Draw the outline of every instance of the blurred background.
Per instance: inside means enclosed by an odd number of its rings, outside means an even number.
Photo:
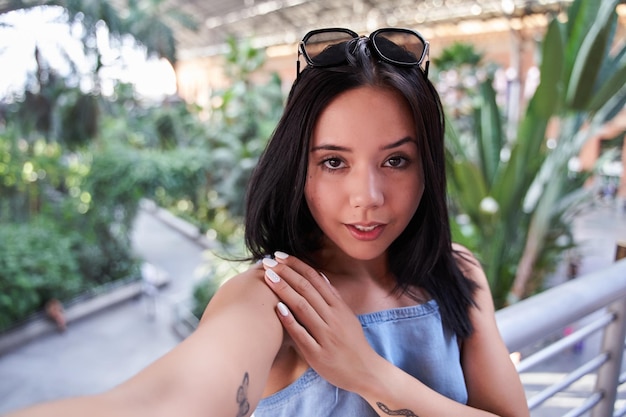
[[[170,349],[190,332],[217,286],[246,266],[223,259],[245,253],[242,238],[243,197],[247,180],[280,115],[286,94],[296,75],[297,43],[308,30],[323,27],[347,27],[363,35],[385,26],[415,28],[430,42],[430,78],[441,94],[447,114],[447,168],[454,239],[472,249],[485,267],[497,308],[503,308],[611,263],[616,240],[626,239],[626,184],[624,179],[626,115],[626,3],[618,0],[268,0],[114,0],[0,1],[0,412],[38,401],[98,391],[119,383]]]

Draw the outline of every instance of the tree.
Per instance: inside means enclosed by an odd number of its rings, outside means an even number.
[[[103,22],[108,29],[110,35],[113,39],[118,41],[123,37],[129,35],[146,48],[148,55],[153,55],[167,59],[173,65],[176,61],[176,47],[175,34],[172,28],[173,23],[195,31],[199,25],[194,18],[182,12],[173,6],[168,6],[166,0],[128,0],[125,10],[119,10],[108,1],[78,0],[14,0],[0,7],[0,14],[42,6],[58,6],[66,9],[70,23],[81,23],[84,27],[83,44],[88,48],[92,48],[93,40],[97,35],[98,22]]]

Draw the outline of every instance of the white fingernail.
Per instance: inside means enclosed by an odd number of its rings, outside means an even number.
[[[326,275],[322,272],[319,272],[322,277],[326,280],[326,282],[330,284],[330,282]]]
[[[273,260],[275,259],[268,258],[264,258],[263,261],[262,261],[265,266],[270,267],[274,267],[278,265],[277,261]]]
[[[279,312],[282,316],[288,316],[289,312],[288,308],[287,307],[284,303],[280,302],[277,305]]]
[[[280,278],[273,270],[269,269],[270,270],[266,270],[265,275],[274,283],[278,283],[280,280]]]
[[[276,251],[274,254],[275,257],[283,260],[288,258],[289,256],[288,254],[281,251]]]

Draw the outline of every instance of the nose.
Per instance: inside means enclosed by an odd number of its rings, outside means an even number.
[[[350,189],[350,203],[353,208],[371,208],[380,207],[384,202],[384,182],[380,174],[374,169],[364,169],[353,173],[352,174],[352,178],[348,185]]]

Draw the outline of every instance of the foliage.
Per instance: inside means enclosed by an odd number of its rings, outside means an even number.
[[[158,139],[159,126],[154,120],[182,120],[176,117],[184,111],[174,106],[171,113],[157,108],[158,116],[143,108],[135,109],[141,117],[135,118],[128,114],[121,118],[104,115],[102,124],[110,128],[103,131],[96,141],[78,151],[69,153],[57,142],[47,143],[45,137],[35,132],[23,137],[14,123],[7,121],[7,128],[0,136],[0,190],[4,198],[0,201],[0,221],[7,223],[19,221],[25,224],[40,216],[56,224],[72,242],[71,249],[68,253],[76,264],[83,280],[82,289],[127,277],[135,273],[136,264],[131,254],[130,233],[140,199],[158,195],[179,207],[188,199],[202,201],[208,161],[207,152],[204,148],[181,146],[190,138],[183,136],[177,138],[169,129],[162,129],[163,140]],[[134,148],[128,145],[129,137],[135,142]],[[112,113],[121,114],[119,109]],[[182,127],[175,123],[177,130]]]
[[[231,254],[227,253],[228,251],[223,248],[214,250],[206,251],[204,255],[205,259],[203,268],[200,272],[202,277],[194,286],[193,290],[192,305],[192,312],[197,318],[201,317],[207,305],[219,287],[221,285],[230,278],[246,270],[249,266],[247,263],[233,260],[228,258]],[[243,247],[243,236],[239,235],[237,238],[238,244],[232,243],[231,250],[240,253]],[[218,252],[224,252],[221,256]]]
[[[610,119],[623,107],[626,100],[626,44],[619,45],[616,55],[609,54],[617,19],[615,11],[617,0],[604,0],[599,7],[591,0],[575,0],[570,9],[568,22],[562,23],[555,19],[550,23],[542,45],[541,80],[522,117],[515,140],[510,144],[503,133],[502,121],[491,79],[484,80],[480,88],[480,99],[476,106],[472,148],[468,149],[465,137],[458,136],[450,129],[448,133],[450,186],[454,207],[460,215],[456,237],[469,242],[484,263],[496,304],[500,307],[541,289],[542,277],[561,252],[572,246],[571,225],[573,216],[587,197],[582,185],[586,177],[568,171],[567,162],[578,153],[582,145],[600,126]],[[554,150],[546,145],[548,124],[556,122],[560,129]]]
[[[229,38],[229,49],[226,54],[225,72],[231,81],[228,88],[215,92],[211,99],[210,118],[203,122],[203,109],[175,100],[170,100],[159,107],[141,107],[126,85],[119,85],[115,92],[116,106],[108,106],[102,117],[102,142],[131,147],[126,150],[120,148],[119,153],[124,153],[133,158],[133,164],[143,166],[153,180],[151,187],[145,190],[144,196],[154,199],[158,204],[199,227],[202,232],[226,245],[236,242],[241,233],[244,195],[248,178],[282,112],[283,98],[280,79],[272,73],[266,83],[251,81],[252,73],[259,74],[265,59],[263,51],[252,47],[250,42]]]
[[[4,128],[0,128],[0,193],[3,197],[0,201],[0,221],[4,222],[21,221],[27,221],[33,215],[41,211],[49,210],[50,208],[46,203],[51,201],[45,196],[49,190],[63,186],[63,178],[71,173],[61,163],[61,148],[55,143],[46,143],[44,138],[40,135],[21,135],[19,129],[10,124]]]
[[[209,231],[220,240],[217,248],[206,252],[204,277],[194,286],[192,312],[199,318],[218,287],[226,280],[247,268],[245,263],[234,261],[244,254],[242,218],[245,188],[252,170],[255,166],[280,116],[283,106],[283,97],[280,80],[276,74],[270,74],[268,83],[253,83],[250,76],[259,72],[266,59],[262,50],[253,48],[249,40],[240,41],[232,37],[228,39],[229,49],[225,56],[226,60],[225,71],[230,80],[229,87],[214,94],[211,101],[214,105],[210,119],[211,128],[208,133],[208,165],[212,168],[207,171],[207,204],[204,219],[208,219]]]
[[[176,46],[173,26],[194,30],[198,30],[198,23],[194,17],[183,12],[178,8],[169,4],[166,0],[127,0],[124,5],[105,1],[81,0],[46,0],[36,1],[12,0],[9,5],[4,5],[2,12],[7,12],[35,7],[48,6],[58,6],[66,10],[69,23],[82,25],[82,43],[87,55],[95,56],[95,76],[99,71],[103,61],[98,46],[99,29],[105,24],[109,33],[109,40],[115,47],[120,45],[123,39],[127,37],[146,49],[148,55],[153,55],[167,59],[172,64],[176,62]],[[124,13],[120,13],[119,6],[124,6]]]
[[[441,71],[446,71],[452,69],[457,69],[463,65],[467,65],[474,67],[478,65],[483,58],[482,54],[478,53],[475,49],[473,45],[458,41],[444,49],[440,55],[432,59],[434,65]]]
[[[48,301],[53,298],[65,300],[75,296],[83,289],[83,283],[73,249],[76,245],[76,235],[69,235],[46,217],[39,217],[27,223],[0,223],[0,332],[7,329],[13,324],[24,319],[41,308]]]
[[[440,56],[433,58],[433,67],[432,76],[436,83],[437,90],[446,109],[446,114],[453,120],[456,129],[463,132],[474,128],[475,104],[480,95],[479,86],[481,78],[492,77],[500,70],[496,64],[485,62],[483,53],[476,51],[474,45],[461,42],[456,42],[443,50]]]
[[[224,281],[249,267],[244,263],[232,259],[239,259],[245,253],[242,222],[244,195],[249,176],[256,163],[282,112],[283,98],[280,79],[272,73],[267,84],[251,82],[252,73],[258,73],[265,60],[262,50],[253,48],[248,40],[239,41],[232,37],[228,39],[229,50],[226,55],[225,72],[231,82],[227,89],[217,92],[212,98],[213,107],[210,120],[211,127],[208,139],[208,166],[212,167],[207,172],[207,205],[205,210],[209,233],[218,238],[219,244],[215,249],[206,252],[203,278],[194,286],[192,312],[199,318],[216,290]]]
[[[197,318],[201,318],[203,314],[206,307],[216,292],[219,286],[215,280],[211,279],[204,279],[196,284],[193,289],[192,293],[193,303],[191,311],[193,315]]]
[[[113,173],[101,169],[101,155],[92,160],[89,153],[64,153],[62,147],[56,142],[48,143],[43,135],[33,132],[23,136],[13,122],[7,122],[5,128],[0,131],[0,191],[3,197],[0,203],[0,226],[17,227],[29,238],[42,237],[44,232],[60,242],[56,245],[46,237],[40,244],[33,244],[33,253],[26,256],[32,258],[34,262],[46,258],[49,253],[37,253],[45,248],[62,263],[69,259],[80,276],[80,288],[85,290],[101,284],[130,276],[135,272],[135,261],[131,256],[128,232],[131,218],[135,213],[138,200],[129,198],[137,192],[127,193],[111,190],[104,196],[98,186],[102,180],[120,184],[126,179],[124,171]],[[15,274],[20,267],[27,268],[28,264],[10,257],[24,254],[13,251],[2,253],[13,267],[10,274]],[[20,311],[6,313],[7,317],[22,317],[24,305],[13,305]],[[63,257],[57,256],[56,251],[59,246],[65,250]],[[71,276],[68,272],[68,290],[73,288]],[[31,273],[25,268],[22,273],[13,276],[26,276]],[[38,275],[33,275],[33,289],[37,286]],[[4,242],[11,245],[18,240],[12,238]],[[39,308],[37,303],[29,303],[30,308]],[[56,289],[58,299],[65,295]],[[56,270],[52,265],[49,273],[54,274]],[[32,299],[39,300],[40,296],[34,294]],[[28,288],[23,282],[20,288]],[[64,239],[57,239],[61,233]]]
[[[75,86],[75,74],[62,78],[45,61],[39,51],[35,50],[36,70],[22,95],[2,104],[0,111],[0,224],[4,234],[2,242],[13,248],[2,253],[9,275],[2,275],[2,285],[11,295],[8,303],[4,297],[0,316],[10,322],[24,318],[38,309],[48,296],[66,300],[80,291],[84,294],[108,282],[137,277],[137,264],[131,253],[130,232],[140,198],[155,189],[155,179],[150,177],[152,169],[164,174],[157,179],[181,177],[170,173],[194,169],[185,163],[191,159],[179,152],[166,161],[158,155],[152,158],[127,152],[128,147],[113,146],[103,138],[101,121],[121,112],[131,121],[134,116],[119,107],[128,103],[115,103],[100,95],[98,76],[101,62],[97,39],[102,22],[107,22],[111,40],[120,42],[128,31],[128,20],[120,20],[113,8],[103,2],[50,2],[66,7],[68,21],[82,24],[86,56],[95,57],[94,90],[86,92]],[[150,138],[163,148],[176,149],[181,132],[173,132],[170,117],[177,116],[166,112],[158,118],[142,121],[147,126],[154,126]],[[33,7],[32,3],[14,2],[11,7],[15,9]],[[131,6],[144,7],[146,2],[133,2]],[[153,0],[151,6],[157,7],[162,1]],[[59,280],[57,275],[66,275],[66,281]],[[135,99],[135,110],[142,108]],[[193,156],[197,160],[201,155],[194,151]]]
[[[226,55],[225,73],[230,77],[230,84],[228,88],[215,94],[212,100],[215,105],[212,110],[211,121],[212,128],[209,133],[208,143],[210,154],[212,170],[208,177],[209,187],[216,191],[209,203],[212,208],[217,209],[224,207],[232,217],[239,218],[243,215],[243,207],[245,188],[252,170],[256,164],[265,145],[280,117],[283,106],[283,97],[280,78],[275,74],[271,74],[269,80],[266,84],[255,83],[251,82],[251,74],[259,71],[266,59],[261,49],[256,49],[247,41],[239,41],[232,37],[228,39],[229,51]]]

